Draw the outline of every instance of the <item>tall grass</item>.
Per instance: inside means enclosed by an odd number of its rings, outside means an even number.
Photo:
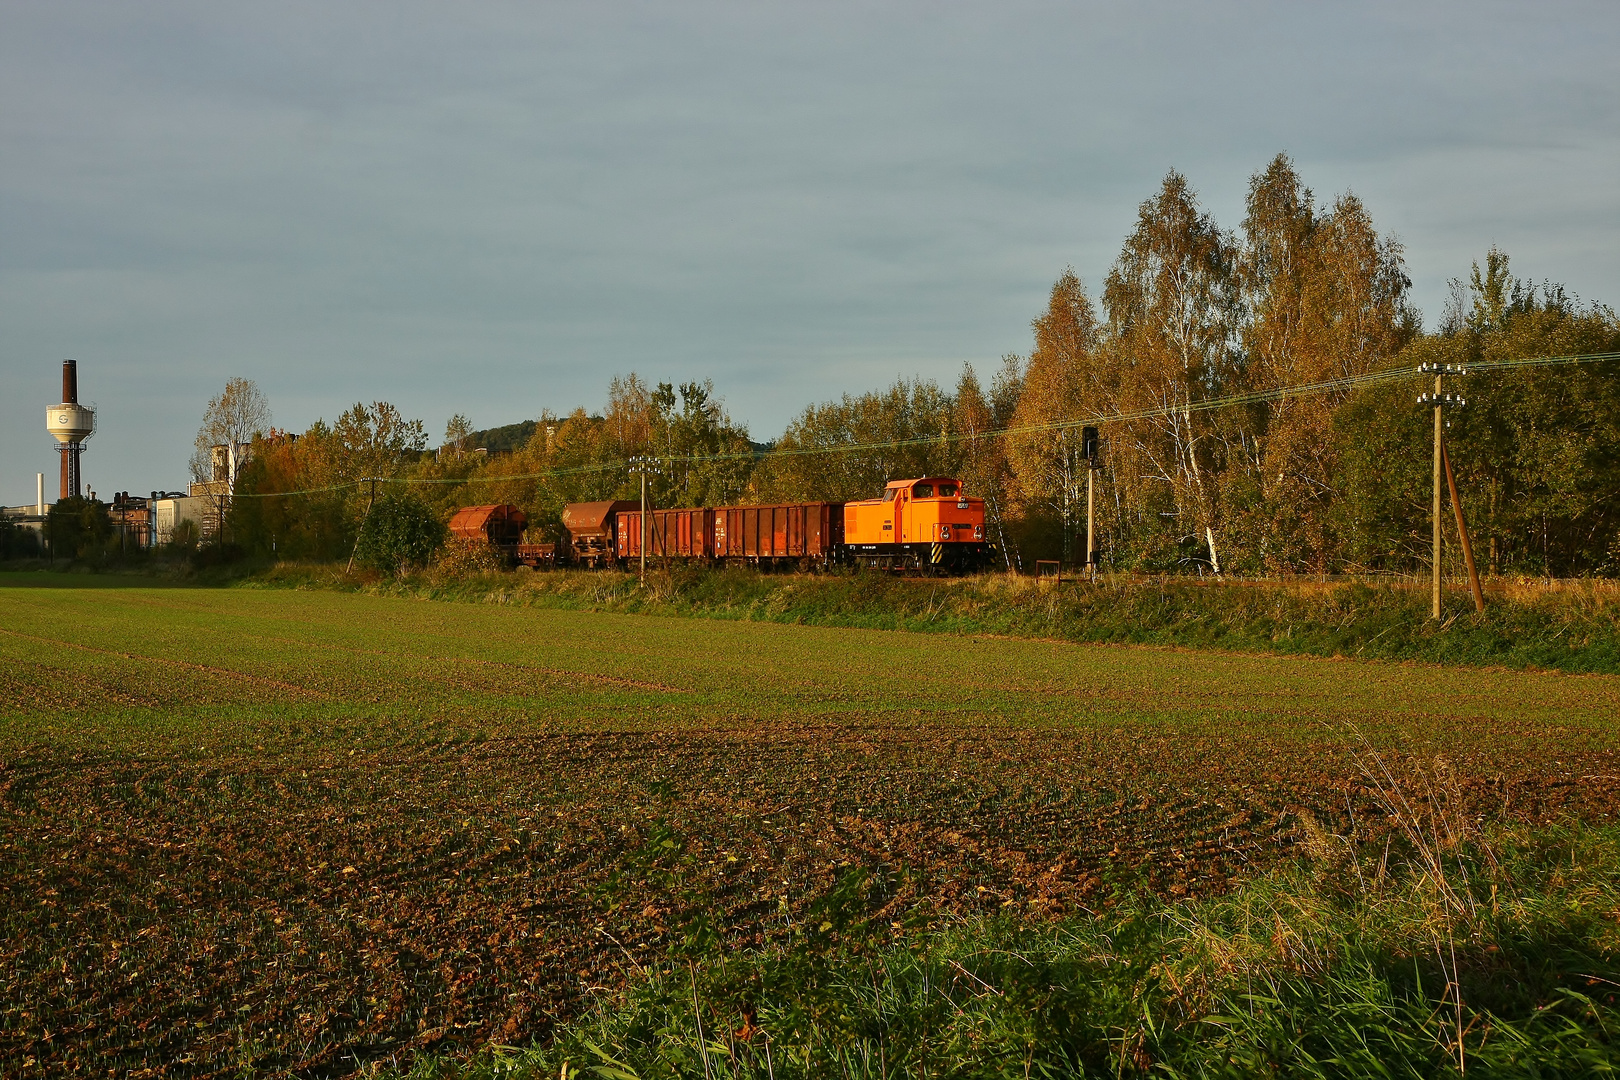
[[[1251,880],[1222,897],[1169,904],[1124,883],[1098,911],[1037,926],[997,917],[932,926],[883,923],[870,917],[884,883],[854,871],[810,913],[762,948],[729,947],[694,909],[667,961],[620,992],[604,992],[590,1013],[557,1029],[546,1045],[526,1049],[491,1047],[470,1063],[424,1057],[408,1072],[411,1077],[804,1078],[1139,1076],[1208,1077],[1612,1076],[1620,1059],[1620,829],[1573,826],[1484,837],[1470,827],[1450,837],[1433,830],[1447,811],[1409,803],[1395,835],[1371,847],[1316,831],[1300,865]]]

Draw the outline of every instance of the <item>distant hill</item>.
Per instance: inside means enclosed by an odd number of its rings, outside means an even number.
[[[538,427],[538,420],[527,420],[521,422],[472,432],[468,437],[466,445],[470,451],[482,447],[492,452],[513,451],[525,445]],[[775,448],[775,442],[755,442],[750,439],[750,445],[755,453],[765,453]]]
[[[525,445],[536,429],[538,420],[527,420],[522,422],[471,432],[466,445],[468,449],[485,448],[491,451],[513,451]]]

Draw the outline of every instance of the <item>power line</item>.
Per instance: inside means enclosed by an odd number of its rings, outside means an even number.
[[[1315,397],[1362,386],[1418,376],[1422,365],[1384,369],[1311,383],[1195,400],[1187,400],[1126,411],[1094,412],[1079,417],[1036,424],[1012,426],[954,436],[956,442],[975,442],[1011,436],[1065,431],[1089,425],[1111,425],[1271,402],[1287,398]],[[762,457],[796,457],[895,449],[935,444],[948,439],[943,433],[900,439],[831,445],[774,447],[769,450],[688,455],[670,459],[693,464],[754,459]],[[386,482],[422,485],[500,483],[619,471],[631,468],[631,461],[615,459],[588,465],[552,468],[530,473],[470,476],[465,478],[400,478]],[[1479,361],[1469,363],[1470,370],[1481,371],[1596,363],[1620,360],[1620,351],[1611,352]],[[236,498],[264,498],[333,492],[355,488],[361,480],[293,491],[237,494]]]

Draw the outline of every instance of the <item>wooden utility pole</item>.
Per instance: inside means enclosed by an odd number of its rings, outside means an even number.
[[[1442,598],[1441,463],[1443,435],[1442,427],[1441,376],[1437,371],[1435,378],[1433,417],[1432,538],[1432,618],[1437,620],[1441,618]]]
[[[345,570],[345,575],[352,572],[353,564],[360,540],[360,535],[369,519],[369,515],[374,505],[376,496],[376,487],[379,477],[363,477],[360,482],[365,483],[370,482],[370,495],[367,508],[357,533],[355,544],[351,551],[351,555]]]
[[[1432,593],[1431,616],[1437,620],[1441,617],[1442,589],[1442,479],[1450,481],[1449,462],[1445,456],[1443,410],[1447,407],[1461,407],[1467,403],[1461,395],[1444,392],[1443,377],[1447,375],[1457,376],[1469,374],[1465,366],[1426,362],[1419,365],[1419,372],[1434,375],[1434,392],[1419,394],[1418,403],[1433,406],[1432,515]],[[1476,608],[1483,610],[1482,601],[1464,528],[1461,509],[1453,482],[1451,491],[1475,596]]]
[[[646,557],[650,531],[648,513],[647,476],[650,471],[657,471],[654,459],[648,456],[638,455],[630,459],[629,464],[631,470],[640,473],[640,506],[639,525],[640,543],[639,562],[640,584],[645,585],[646,565]]]

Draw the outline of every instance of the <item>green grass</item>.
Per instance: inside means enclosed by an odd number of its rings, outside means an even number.
[[[1388,729],[1416,739],[1491,722],[1498,740],[1514,741],[1523,725],[1552,724],[1579,744],[1620,712],[1615,682],[1556,679],[1532,673],[1386,665],[1369,668],[1263,654],[1236,656],[1167,649],[1102,648],[965,633],[948,636],[839,630],[769,621],[652,619],[566,608],[424,603],[389,597],[306,591],[180,589],[99,582],[89,588],[0,588],[0,716],[10,717],[4,739],[12,744],[38,731],[57,743],[79,736],[119,743],[132,723],[149,739],[158,730],[241,746],[307,731],[319,741],[337,724],[371,740],[484,736],[558,726],[726,726],[742,721],[926,723],[943,715],[965,725],[1159,724],[1205,732],[1240,725],[1250,733],[1314,740],[1337,724],[1360,722],[1374,737]],[[609,605],[628,583],[596,579],[597,604]],[[809,585],[797,582],[768,594],[778,601]]]
[[[1480,666],[1493,665],[1620,674],[1620,587],[1603,580],[1549,585],[1491,583],[1486,612],[1476,614],[1465,588],[1449,587],[1440,623],[1429,618],[1429,589],[1411,584],[1234,582],[1108,579],[1102,586],[1070,581],[1060,585],[996,574],[964,579],[905,579],[876,574],[764,575],[748,570],[658,569],[641,589],[630,576],[609,572],[459,575],[420,574],[400,580],[358,579],[321,567],[281,566],[262,571],[243,584],[262,587],[359,589],[380,594],[536,606],[936,633],[985,634],[1127,644],[1147,644]]]
[[[1357,1016],[1332,974],[1362,972],[1355,957],[1393,956],[1365,986],[1388,985],[1394,1029],[1431,1048],[1403,1011],[1421,1009],[1403,979],[1409,960],[1429,980],[1402,897],[1413,895],[1410,848],[1366,766],[1375,750],[1396,783],[1484,828],[1503,853],[1523,846],[1511,874],[1475,878],[1514,902],[1503,922],[1468,923],[1482,950],[1521,935],[1549,971],[1612,977],[1612,830],[1620,807],[1620,678],[591,611],[629,586],[612,576],[558,578],[581,590],[563,601],[440,603],[403,596],[284,588],[222,589],[20,574],[0,587],[0,1059],[38,1077],[135,1072],[343,1075],[379,1063],[493,1069],[490,1044],[559,1047],[571,1055],[589,1038],[640,1071],[656,1068],[659,1008],[698,973],[699,1015],[729,1024],[738,986],[775,981],[781,996],[753,1003],[779,1034],[798,1031],[782,1017],[850,998],[845,1064],[893,1036],[879,1062],[946,1044],[926,1034],[1012,1001],[975,985],[953,962],[1005,993],[1024,964],[1052,973],[1054,1025],[1106,975],[1119,1002],[1187,1005],[1164,1043],[1139,1044],[1158,1063],[1175,1045],[1203,1045],[1190,997],[1175,997],[1150,967],[1178,956],[1186,919],[1214,928],[1204,940],[1262,949],[1221,914],[1294,896],[1321,908],[1319,943],[1362,942],[1331,960],[1292,970],[1276,957],[1253,962],[1300,1017]],[[1326,887],[1335,883],[1296,869],[1326,834],[1349,836],[1366,861],[1392,850],[1387,888],[1363,896]],[[1592,985],[1525,981],[1549,1022],[1575,1024],[1572,1041],[1611,1023]],[[951,1035],[961,1074],[1016,1060],[1005,1041],[1020,1013],[966,1023]],[[1101,1010],[1081,1064],[1123,1015]],[[948,1007],[917,987],[957,979]],[[1529,1023],[1506,1005],[1490,1007],[1495,1026]],[[1233,1014],[1212,982],[1200,1009]],[[1557,987],[1593,997],[1595,1013],[1581,1013]],[[1290,1012],[1254,1007],[1255,1024]]]

